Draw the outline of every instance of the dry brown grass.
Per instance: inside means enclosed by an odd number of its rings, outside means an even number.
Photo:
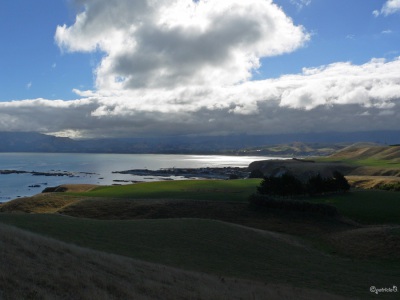
[[[145,263],[127,258],[77,247],[3,225],[0,225],[0,299],[140,299],[257,299],[345,299],[324,292],[282,285],[268,284],[228,278],[224,278],[186,271],[149,263]]]
[[[398,162],[400,158],[400,146],[381,146],[366,144],[356,144],[345,148],[341,150],[330,156],[330,158],[337,159],[361,159],[372,158],[382,160],[392,160]]]
[[[0,205],[0,211],[15,212],[38,213],[55,213],[64,208],[70,205],[81,201],[83,197],[74,196],[59,192],[54,192],[50,193],[42,193],[35,195],[31,197],[26,197],[20,198],[4,203]],[[86,192],[91,190],[96,187],[96,185],[82,184],[72,184],[68,185],[63,185],[59,186],[63,191],[74,192]]]
[[[83,192],[87,192],[97,187],[98,187],[98,185],[90,184],[66,184],[64,185],[59,186],[66,189],[64,190],[67,192],[77,192],[75,193]]]
[[[400,169],[398,168],[392,168],[386,167],[384,168],[380,167],[366,166],[362,166],[354,169],[350,172],[345,175],[350,176],[365,176],[386,177],[400,177]]]
[[[351,175],[349,176],[345,176],[348,181],[353,187],[365,189],[371,189],[378,188],[383,185],[385,184],[389,184],[396,183],[400,182],[400,177],[392,176],[365,176],[355,175]],[[398,172],[400,173],[400,169]]]
[[[0,207],[0,212],[15,212],[38,213],[54,213],[63,208],[78,201],[80,201],[81,197],[67,196],[62,193],[44,193],[29,197],[20,198],[7,202],[3,203]]]

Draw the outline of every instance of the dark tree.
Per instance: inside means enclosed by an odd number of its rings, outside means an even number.
[[[335,180],[336,189],[340,191],[347,191],[350,189],[350,185],[347,180],[344,176],[344,175],[337,171],[336,170],[333,174],[334,182]]]
[[[309,194],[310,196],[314,195],[318,195],[326,193],[339,192],[344,192],[349,190],[350,186],[344,176],[339,172],[335,171],[331,177],[323,177],[319,174],[313,176],[308,179],[307,183],[303,183],[293,175],[286,173],[280,177],[266,176],[257,189],[258,193],[261,194],[275,196],[292,196]]]
[[[315,195],[323,193],[324,185],[324,181],[320,174],[317,174],[317,175],[310,177],[307,182],[306,187],[308,194],[313,195]]]
[[[322,178],[320,174],[310,177],[306,185],[307,193],[310,195],[316,195],[325,193],[338,192],[348,191],[350,188],[350,186],[345,178],[339,171],[334,171],[332,177]]]
[[[260,194],[272,195],[283,196],[290,196],[304,194],[305,190],[303,185],[300,180],[299,180],[294,176],[290,174],[286,173],[279,177],[269,176],[264,178],[260,185],[257,189]]]
[[[249,178],[264,178],[264,176],[263,172],[259,169],[254,169],[256,170],[252,170],[249,176]]]

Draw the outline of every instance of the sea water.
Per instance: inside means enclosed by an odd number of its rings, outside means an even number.
[[[164,168],[189,168],[212,167],[247,167],[252,161],[272,159],[272,157],[204,155],[174,155],[152,154],[75,154],[53,153],[0,153],[0,170],[12,170],[33,172],[59,173],[68,172],[69,176],[37,176],[30,173],[24,174],[0,174],[0,202],[4,202],[15,198],[34,195],[41,192],[44,188],[56,186],[63,184],[88,184],[109,185],[122,182],[129,183],[133,181],[152,181],[161,180],[165,178],[113,173],[113,172],[134,169],[143,169],[156,170]],[[171,179],[185,179],[177,177]]]

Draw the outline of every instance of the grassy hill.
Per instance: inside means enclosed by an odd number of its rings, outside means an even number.
[[[354,164],[366,166],[387,167],[391,168],[400,167],[400,146],[381,146],[366,144],[356,144],[345,148],[328,157],[329,160],[338,160],[343,161]]]
[[[319,162],[329,163],[338,162],[346,164],[351,167],[350,172],[345,173],[350,183],[354,186],[359,188],[368,189],[400,190],[400,145],[384,146],[368,143],[358,143],[343,149],[327,157],[315,159]]]
[[[0,244],[8,246],[2,248],[2,254],[0,258],[0,295],[1,299],[95,299],[101,300],[116,299],[164,299],[168,300],[191,299],[266,299],[305,299],[324,299],[333,300],[345,299],[324,292],[301,288],[297,288],[284,284],[270,284],[253,281],[214,276],[196,272],[191,272],[156,264],[80,247],[68,244],[1,224],[0,229]]]
[[[70,243],[89,248],[184,269],[209,273],[219,277],[240,278],[275,284],[283,284],[310,289],[316,289],[349,297],[359,297],[366,298],[370,285],[384,285],[399,278],[398,264],[384,264],[377,262],[354,260],[329,255],[314,249],[307,244],[293,237],[270,232],[253,230],[248,228],[210,220],[188,219],[168,220],[116,221],[105,221],[80,219],[51,215],[16,215],[0,214],[0,222],[13,225]]]
[[[268,286],[285,286],[290,291],[298,291],[299,295],[289,295],[287,299],[298,299],[309,293],[326,292],[352,298],[368,299],[375,296],[368,291],[370,286],[389,286],[397,283],[400,276],[400,240],[399,229],[400,202],[397,192],[377,191],[353,191],[349,193],[316,197],[307,200],[336,206],[341,213],[340,217],[328,217],[311,213],[274,210],[256,210],[248,205],[248,196],[255,191],[260,179],[246,180],[193,180],[144,183],[122,186],[96,187],[68,186],[70,192],[41,194],[28,198],[14,200],[0,206],[0,222],[81,247],[112,254],[182,269],[183,278],[188,278],[186,271],[208,273],[205,286],[210,285],[211,290],[220,283],[248,280],[252,282],[266,282]],[[56,252],[46,246],[42,249],[33,242],[28,242],[22,250],[15,251],[21,258],[31,260],[28,265],[32,264],[39,254],[49,258]],[[191,286],[201,283],[195,278],[188,283],[177,284],[176,288],[185,295],[186,289],[191,291],[186,298],[211,299],[207,295]],[[125,279],[118,286],[113,280],[104,288],[99,288],[99,295],[105,292],[103,299],[119,298],[112,293],[125,293]],[[44,293],[47,286],[55,293],[59,288],[38,279],[31,287],[23,287],[27,293]],[[91,265],[96,266],[114,279],[109,267],[84,257],[82,267],[97,272]],[[174,285],[170,276],[154,283],[167,291]],[[60,277],[67,273],[66,268],[50,260],[47,265],[41,260],[37,260],[48,268],[59,268]],[[15,271],[14,276],[22,276],[22,279],[0,282],[0,288],[29,280]],[[246,299],[263,299],[262,294],[242,294],[232,287],[232,292]],[[88,290],[94,293],[97,286],[103,287],[103,280],[91,276],[96,287],[90,286]],[[236,299],[229,294],[214,294],[216,299]],[[145,299],[158,298],[160,289],[155,288],[158,294],[140,295]],[[133,280],[129,273],[114,275]],[[394,294],[384,294],[385,299],[396,298]],[[77,269],[76,274],[80,274],[79,266],[66,262]],[[314,296],[305,299],[322,299],[319,294]],[[284,298],[285,294],[278,293],[277,299]],[[161,273],[158,265],[152,269]],[[64,255],[73,250],[62,250]],[[226,288],[221,288],[222,293],[228,293]],[[148,276],[147,271],[142,271],[143,276]],[[181,277],[173,275],[179,281]],[[79,256],[74,252],[73,257]],[[274,294],[269,299],[274,299]]]

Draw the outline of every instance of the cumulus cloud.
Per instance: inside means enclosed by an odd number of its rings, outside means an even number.
[[[400,59],[391,60],[375,59],[361,65],[343,62],[312,68],[304,68],[300,74],[286,75],[275,79],[251,80],[251,73],[259,67],[261,57],[277,55],[294,51],[305,44],[310,37],[304,28],[296,25],[270,0],[243,0],[221,1],[201,0],[196,2],[177,0],[75,0],[82,7],[73,24],[58,26],[55,37],[57,44],[66,52],[86,52],[101,51],[104,55],[100,63],[95,69],[96,89],[87,91],[74,90],[80,99],[71,101],[38,99],[20,101],[0,102],[0,130],[15,131],[36,131],[81,137],[204,134],[222,134],[239,133],[258,134],[300,132],[349,131],[399,128],[400,115]]]
[[[191,85],[230,85],[249,80],[253,71],[260,66],[260,58],[291,52],[305,44],[310,37],[303,27],[294,25],[291,19],[287,17],[281,9],[270,1],[260,0],[248,0],[216,1],[202,0],[197,2],[185,0],[142,0],[138,1],[122,0],[80,0],[85,9],[77,15],[75,23],[70,26],[64,25],[57,28],[55,38],[58,45],[65,51],[102,51],[105,55],[96,71],[98,89],[118,90],[148,88],[172,88]]]
[[[388,0],[383,6],[380,11],[378,10],[373,11],[373,15],[377,17],[377,16],[382,15],[387,16],[395,13],[400,12],[400,0]]]

